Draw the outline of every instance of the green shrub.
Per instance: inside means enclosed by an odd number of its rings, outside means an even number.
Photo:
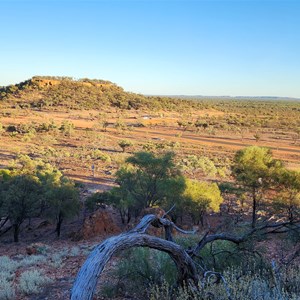
[[[13,287],[11,282],[4,278],[0,276],[0,299],[3,300],[11,300],[15,299],[16,295],[15,296],[15,291]]]
[[[75,127],[73,123],[69,121],[66,120],[62,122],[60,128],[59,126],[59,130],[66,136],[70,136],[69,137],[71,136],[73,132]]]
[[[41,292],[43,287],[51,282],[52,281],[41,272],[37,270],[29,270],[21,274],[19,281],[19,289],[21,293],[27,295],[36,294]]]
[[[206,247],[200,253],[201,259],[195,259],[200,273],[205,269],[218,271],[223,275],[221,280],[212,273],[203,280],[200,285],[202,287],[198,292],[187,287],[175,290],[172,287],[176,281],[177,271],[174,263],[166,253],[147,248],[134,248],[123,253],[114,273],[117,283],[113,286],[113,281],[101,291],[108,297],[124,296],[125,290],[128,295],[139,293],[140,297],[153,300],[164,299],[169,299],[188,300],[197,299],[201,300],[210,299],[227,300],[229,292],[233,299],[243,299],[247,300],[258,299],[266,300],[295,299],[299,299],[300,293],[300,286],[299,282],[300,274],[300,269],[298,268],[291,272],[291,269],[282,271],[280,275],[280,280],[277,280],[273,274],[271,266],[258,256],[250,255],[243,251],[235,245],[226,241],[217,241]],[[176,242],[186,248],[193,247],[199,239],[199,235],[189,237],[175,237]],[[145,294],[140,294],[142,289]]]
[[[47,146],[51,144],[53,144],[57,142],[56,138],[52,135],[48,134],[43,134],[39,135],[39,140],[40,144],[47,145]],[[57,151],[57,150],[58,149],[54,150]]]
[[[12,273],[19,267],[19,263],[11,259],[7,256],[0,256],[0,268],[1,272],[5,272],[4,271]]]
[[[98,149],[94,150],[93,150],[91,154],[91,158],[103,161],[104,162],[111,162],[111,158],[108,154],[104,153]]]
[[[68,255],[71,256],[71,257],[80,255],[81,252],[79,247],[77,246],[73,246],[75,247],[72,247],[69,251]]]
[[[281,282],[274,280],[273,273],[265,270],[260,270],[261,275],[251,272],[246,274],[242,268],[232,268],[223,273],[223,280],[219,281],[212,277],[207,277],[200,285],[199,291],[189,287],[185,287],[175,290],[166,282],[160,285],[153,285],[149,290],[149,300],[157,300],[161,299],[168,300],[209,300],[213,299],[224,300],[228,300],[230,295],[231,299],[256,300],[294,300],[299,299],[300,294],[299,291],[299,271],[295,274],[298,281],[297,284],[298,292],[292,291],[288,291],[283,277],[281,277]]]
[[[260,257],[254,250],[250,240],[247,244],[242,244],[239,246],[229,241],[217,240],[211,244],[207,244],[200,252],[201,260],[198,261],[197,258],[194,258],[198,264],[205,265],[206,269],[222,272],[227,269],[231,267],[236,268],[241,268],[247,272],[257,272],[261,269],[265,269],[270,271],[270,266],[261,255]],[[194,248],[202,237],[201,235],[195,234],[196,235],[182,236],[175,236],[174,240],[177,244],[181,245],[184,249]]]
[[[124,139],[124,140],[119,141],[118,144],[122,149],[123,152],[125,152],[127,148],[133,145],[133,143],[129,140]]]
[[[54,253],[51,257],[50,261],[51,265],[55,268],[61,268],[63,265],[63,260],[67,257],[68,253],[68,251],[66,248],[65,250]]]
[[[102,290],[102,295],[105,291],[107,297],[110,296],[116,296],[116,294],[112,293],[113,290],[122,292],[122,287],[124,286],[127,293],[131,293],[133,294],[138,292],[141,297],[146,295],[149,286],[156,284],[161,284],[166,281],[171,285],[176,282],[177,274],[176,266],[167,253],[147,248],[134,248],[122,253],[122,259],[119,263],[117,268],[114,272],[114,276],[117,277],[117,284],[113,287],[111,283]],[[143,290],[145,295],[141,295]]]
[[[47,262],[47,257],[43,255],[31,255],[26,257],[20,262],[20,266],[22,267],[35,266],[41,264],[43,264]]]
[[[13,287],[12,282],[15,276],[14,273],[18,267],[19,265],[18,263],[11,259],[7,256],[1,256],[0,259],[0,299],[3,300],[8,300],[15,299],[15,291]]]
[[[208,176],[214,178],[216,175],[218,171],[214,163],[210,158],[203,156],[199,157],[195,155],[190,155],[186,157],[180,162],[180,165],[183,169],[184,170],[192,172],[201,172],[203,176]]]
[[[88,197],[87,198],[85,202],[85,205],[90,212],[94,211],[100,207],[101,207],[107,204],[110,204],[110,194],[109,192],[105,192],[99,193],[101,192],[97,192],[95,193],[94,193]]]
[[[39,125],[37,129],[37,131],[42,132],[46,132],[53,131],[57,130],[57,124],[55,124],[54,120],[52,120],[48,122],[44,122],[40,124]]]

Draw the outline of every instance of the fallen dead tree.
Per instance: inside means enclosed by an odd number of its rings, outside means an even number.
[[[194,288],[199,288],[200,278],[204,279],[212,272],[204,269],[198,272],[193,258],[198,256],[199,253],[207,244],[217,240],[225,240],[236,244],[240,244],[246,242],[250,238],[257,234],[265,234],[284,233],[291,230],[299,229],[298,225],[287,222],[260,225],[260,227],[252,228],[240,236],[235,236],[228,233],[210,234],[207,232],[195,247],[187,250],[172,241],[172,231],[173,228],[183,233],[196,233],[192,231],[185,231],[179,228],[164,216],[160,218],[152,214],[143,217],[138,225],[133,229],[128,232],[109,238],[95,248],[89,256],[81,268],[74,283],[71,293],[71,300],[89,300],[93,299],[93,295],[99,278],[104,268],[113,255],[120,251],[134,247],[147,247],[159,250],[167,253],[175,263],[178,272],[177,285],[192,284]],[[164,227],[166,240],[146,234],[146,231],[150,225],[157,227]],[[228,299],[232,299],[228,290]],[[223,278],[219,273],[218,277]],[[215,276],[218,273],[213,272]]]
[[[167,219],[163,218],[158,218],[154,215],[146,215],[136,227],[128,232],[109,238],[95,248],[85,262],[79,272],[76,279],[71,292],[71,300],[91,300],[93,296],[98,280],[105,266],[114,254],[125,249],[136,247],[147,247],[159,250],[168,253],[176,265],[178,272],[178,284],[181,284],[190,280],[197,286],[199,279],[193,259],[188,255],[184,248],[173,242],[171,234],[172,228],[173,227],[183,233],[194,233],[186,231],[180,229]],[[151,224],[157,227],[164,227],[166,234],[166,240],[146,234],[145,233],[150,224]]]

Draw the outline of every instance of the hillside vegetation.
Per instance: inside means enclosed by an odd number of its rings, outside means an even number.
[[[94,232],[91,222],[97,218],[103,220],[107,217],[110,225],[123,231],[133,227],[144,213],[161,213],[168,210],[168,217],[181,228],[198,230],[195,236],[169,236],[194,260],[198,275],[203,275],[200,291],[186,285],[174,291],[176,269],[168,255],[148,249],[133,249],[120,254],[101,278],[95,294],[96,299],[121,299],[130,295],[135,299],[299,299],[300,291],[299,283],[300,165],[300,102],[289,99],[233,99],[217,98],[181,99],[169,97],[147,96],[127,92],[110,81],[53,77],[34,77],[25,82],[0,89],[0,238],[2,253],[0,257],[0,299],[30,300],[40,294],[40,299],[67,299],[77,272],[86,256],[97,242],[101,242],[111,231]],[[88,235],[81,234],[84,225],[91,229]],[[31,255],[32,242],[36,253]],[[159,236],[160,228],[153,228]]]
[[[207,126],[223,127],[229,125],[248,128],[249,126],[256,127],[273,128],[284,129],[282,128],[292,129],[297,133],[300,129],[300,101],[295,100],[280,98],[273,100],[262,98],[233,98],[215,97],[188,98],[182,97],[182,99],[172,97],[154,96],[148,96],[127,92],[117,85],[109,81],[93,79],[80,79],[76,80],[70,77],[36,76],[21,83],[4,87],[0,87],[0,104],[2,108],[17,108],[51,110],[59,110],[63,109],[72,110],[88,110],[93,109],[100,110],[111,108],[130,110],[145,110],[153,112],[157,112],[162,111],[183,113],[182,117],[187,119],[187,126],[193,125],[192,121],[196,127]],[[212,109],[224,114],[220,115],[206,116],[200,120],[191,120],[189,113],[201,110],[210,110]]]
[[[178,104],[181,107],[187,104],[187,101],[169,98],[155,97],[148,97],[133,93],[126,92],[120,87],[110,81],[100,80],[83,79],[75,80],[69,77],[59,77],[37,76],[18,84],[0,88],[0,99],[4,105],[17,105],[28,108],[44,108],[65,107],[69,109],[100,109],[109,106],[124,109],[137,109],[141,108],[158,109],[175,109]],[[195,102],[193,105],[199,106]]]

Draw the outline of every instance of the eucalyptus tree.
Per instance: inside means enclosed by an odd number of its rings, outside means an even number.
[[[237,152],[234,158],[234,162],[232,170],[233,174],[236,179],[238,183],[242,185],[246,191],[250,193],[252,200],[252,227],[255,227],[257,219],[257,212],[259,201],[258,193],[271,186],[273,177],[272,175],[277,170],[282,168],[282,162],[273,158],[271,150],[267,148],[255,146],[251,146]]]

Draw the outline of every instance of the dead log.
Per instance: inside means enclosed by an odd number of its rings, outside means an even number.
[[[195,233],[195,232],[182,230],[164,216],[161,218],[151,214],[143,217],[139,224],[133,229],[126,233],[109,238],[95,248],[84,263],[77,276],[71,292],[71,300],[91,300],[93,296],[98,280],[105,266],[114,254],[120,251],[134,247],[147,247],[168,253],[171,258],[174,262],[178,271],[178,283],[181,284],[190,282],[191,280],[197,289],[200,277],[197,273],[193,258],[208,244],[218,240],[225,240],[239,245],[257,234],[264,235],[285,233],[291,230],[300,230],[299,221],[295,223],[287,222],[270,223],[264,224],[259,227],[252,228],[239,236],[226,233],[211,234],[207,231],[197,245],[192,249],[185,250],[180,246],[172,241],[171,233],[173,228],[183,233]],[[166,234],[166,240],[145,234],[146,231],[150,224],[157,227],[164,227]],[[212,274],[212,271],[202,270],[207,274]],[[228,299],[232,299],[229,294]]]
[[[71,300],[91,300],[93,296],[98,280],[105,266],[114,254],[123,250],[135,247],[147,247],[159,250],[168,253],[171,258],[174,262],[178,271],[178,283],[181,284],[190,280],[197,286],[199,280],[195,265],[192,259],[183,248],[174,242],[155,237],[145,234],[146,231],[150,224],[157,219],[156,215],[146,215],[134,229],[128,232],[109,238],[95,248],[89,256],[81,268],[74,283],[71,293]],[[157,218],[159,222],[161,220],[161,226],[170,226],[172,222],[168,221],[166,223],[165,219]]]

